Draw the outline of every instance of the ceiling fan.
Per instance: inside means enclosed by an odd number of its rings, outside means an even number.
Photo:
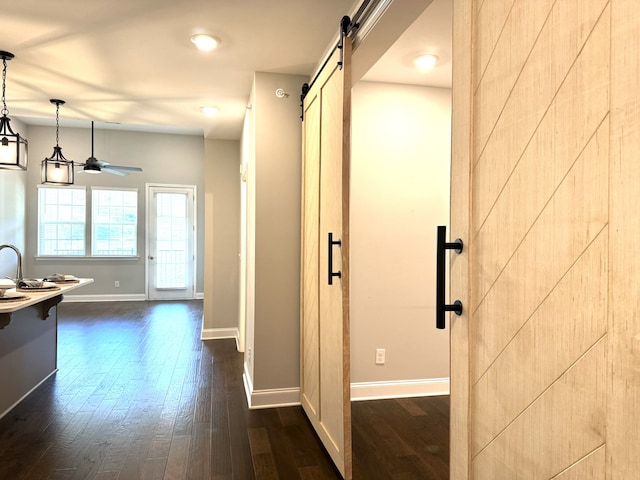
[[[98,174],[104,172],[126,177],[128,174],[120,170],[137,171],[143,171],[141,167],[125,166],[121,166],[113,165],[107,162],[96,159],[94,155],[94,123],[92,120],[91,125],[91,156],[87,159],[85,163],[79,163],[78,166],[83,167],[78,173]]]

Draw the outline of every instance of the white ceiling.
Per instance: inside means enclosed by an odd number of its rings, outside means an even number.
[[[381,59],[368,71],[362,80],[371,81],[451,88],[452,74],[452,6],[453,0],[434,0],[421,15],[389,49]],[[438,61],[434,69],[427,72],[417,70],[414,66],[413,61],[416,56],[427,53],[438,55]]]
[[[11,115],[30,124],[51,124],[56,112],[49,98],[59,98],[67,102],[60,110],[61,124],[89,126],[91,120],[126,124],[126,129],[151,129],[187,133],[203,133],[207,138],[238,139],[255,71],[310,75],[337,34],[340,18],[354,11],[362,0],[57,0],[0,0],[3,26],[0,30],[0,50],[12,52],[17,58],[8,62],[6,101]],[[451,22],[451,0],[435,0],[367,76],[365,80],[440,86],[450,86]],[[418,75],[411,67],[412,56],[426,50],[438,53],[443,61],[430,76]],[[188,38],[195,32],[212,33],[223,41],[215,52],[205,53],[196,50]],[[217,105],[221,110],[215,118],[208,118],[199,109],[205,105]]]

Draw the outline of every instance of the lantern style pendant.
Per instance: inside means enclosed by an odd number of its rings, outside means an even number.
[[[4,51],[0,51],[0,57],[3,63],[2,80],[2,107],[0,121],[0,169],[16,169],[27,170],[27,140],[18,133],[15,133],[10,126],[9,110],[7,108],[5,96],[7,62],[15,57],[12,53]]]
[[[44,159],[41,165],[41,174],[42,184],[49,184],[65,186],[74,184],[74,162],[65,158],[59,145],[59,111],[60,105],[64,105],[65,101],[57,99],[51,99],[50,102],[56,105],[56,143],[51,156]]]

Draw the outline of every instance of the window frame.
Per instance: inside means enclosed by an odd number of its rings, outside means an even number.
[[[37,233],[36,246],[37,256],[43,258],[85,258],[87,255],[87,213],[88,207],[86,195],[86,186],[67,186],[37,185]],[[50,222],[43,222],[42,216],[43,214],[43,206],[41,196],[47,190],[51,191],[55,190],[59,191],[71,189],[76,190],[81,190],[84,194],[84,218],[82,224],[83,236],[82,240],[84,250],[82,254],[73,254],[59,255],[41,252],[41,248],[43,240],[43,226]],[[66,223],[70,225],[81,223],[79,222],[70,222],[54,222],[57,224],[62,223]]]
[[[140,248],[140,206],[139,189],[135,187],[82,186],[75,185],[69,186],[37,185],[38,190],[37,201],[37,219],[36,260],[52,260],[56,259],[73,260],[136,260],[140,258],[139,254]],[[44,254],[40,253],[41,231],[41,213],[40,190],[45,189],[51,190],[56,189],[74,189],[83,190],[85,194],[84,247],[84,255],[66,255]],[[135,242],[136,253],[132,255],[97,255],[93,254],[94,248],[94,200],[93,191],[95,190],[132,191],[136,193],[136,212],[135,233],[136,237]]]
[[[139,192],[137,188],[133,187],[113,187],[91,186],[91,196],[90,203],[91,207],[90,220],[90,235],[91,243],[90,247],[91,257],[96,258],[138,258],[138,245],[139,237],[138,233],[139,221]],[[96,197],[95,193],[105,191],[132,192],[135,194],[135,223],[133,226],[135,234],[134,244],[135,252],[131,254],[121,254],[113,255],[96,253],[97,239],[96,227],[101,224],[95,220],[99,212],[98,211]],[[114,225],[127,225],[126,223],[122,223]]]

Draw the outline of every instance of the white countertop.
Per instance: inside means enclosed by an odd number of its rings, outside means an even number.
[[[36,292],[19,292],[27,296],[29,298],[23,300],[4,303],[0,303],[0,314],[5,313],[11,313],[28,306],[34,305],[47,299],[62,295],[70,291],[94,282],[93,278],[80,278],[78,283],[71,283],[57,284],[60,289]],[[6,292],[15,292],[15,289],[10,289]]]

